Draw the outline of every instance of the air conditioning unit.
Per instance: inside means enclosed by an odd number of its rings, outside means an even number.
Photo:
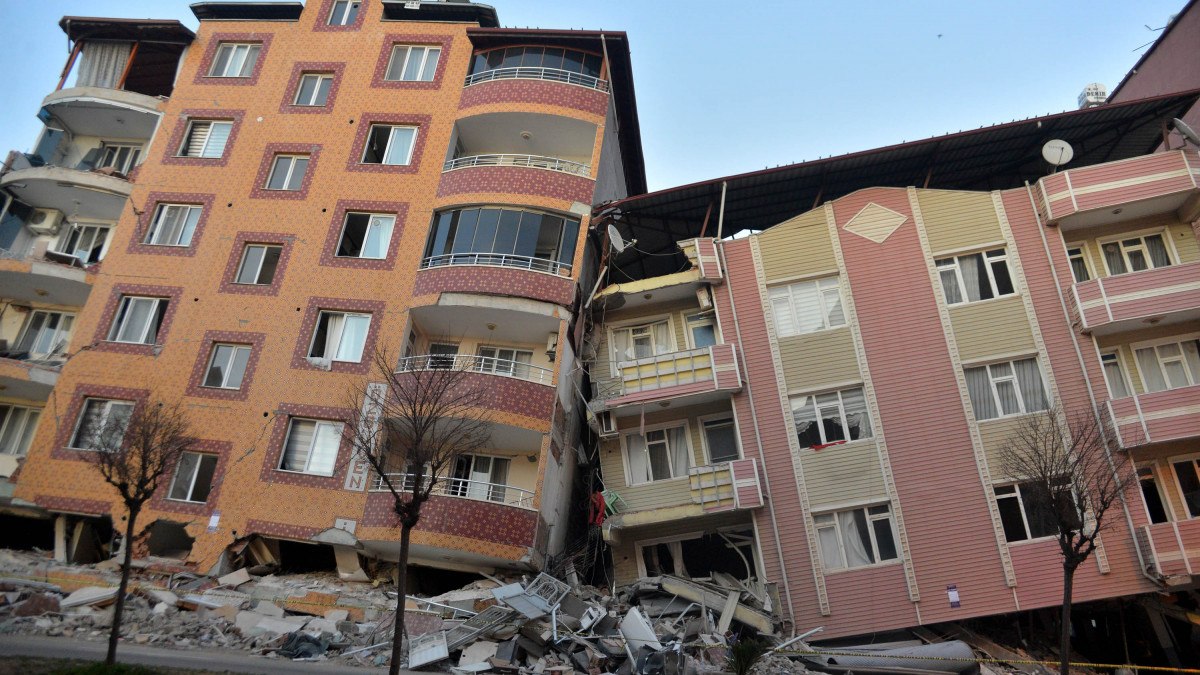
[[[34,208],[27,224],[27,226],[31,232],[41,235],[53,235],[57,233],[63,220],[63,213],[55,209],[46,209]]]
[[[712,297],[710,291],[707,287],[701,287],[696,290],[696,294],[699,306],[703,310],[707,310],[713,307]]]
[[[617,429],[616,420],[611,411],[603,411],[597,414],[597,420],[599,428],[599,435],[603,438],[609,438],[617,435]]]

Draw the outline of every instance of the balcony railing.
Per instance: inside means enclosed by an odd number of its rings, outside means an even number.
[[[519,508],[534,509],[534,492],[529,490],[509,485],[454,478],[440,478],[430,494],[435,495],[495,503]],[[386,483],[383,476],[375,475],[371,488],[371,492],[388,492],[388,482],[398,490],[412,489],[412,475],[403,473],[387,473]]]
[[[449,266],[464,265],[496,266],[523,269],[559,275],[569,275],[571,270],[570,264],[547,259],[510,254],[465,252],[432,256],[422,259],[421,269]]]
[[[586,87],[604,92],[609,92],[609,83],[605,80],[596,77],[554,68],[536,67],[509,67],[483,71],[469,75],[465,80],[464,87],[488,81],[518,79],[531,79],[558,82]]]
[[[1200,261],[1105,277],[1072,284],[1076,318],[1082,331],[1144,327],[1143,320],[1172,314],[1186,319],[1186,314],[1200,315]]]
[[[400,359],[396,372],[404,372],[434,370],[463,370],[519,379],[545,385],[553,385],[553,370],[542,367],[506,359],[473,355],[418,355]]]
[[[514,154],[484,154],[455,158],[444,163],[443,171],[446,172],[462,168],[483,166],[535,168],[555,171],[577,175],[590,178],[590,166],[582,163],[550,157],[542,156]]]
[[[706,512],[757,508],[762,506],[764,502],[755,459],[742,459],[696,467],[689,469],[690,490],[693,503],[700,504]]]
[[[1166,585],[1171,586],[1190,583],[1193,574],[1200,573],[1200,520],[1174,521],[1141,526],[1137,531],[1137,544],[1147,565],[1148,571]]]
[[[733,344],[719,344],[701,348],[661,354],[631,361],[623,361],[616,364],[618,375],[614,380],[599,380],[594,383],[594,401],[603,402],[608,408],[651,400],[706,394],[719,390],[735,391],[741,388],[741,377]]]

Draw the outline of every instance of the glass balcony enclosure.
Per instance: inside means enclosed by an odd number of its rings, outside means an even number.
[[[450,265],[489,265],[521,268],[556,274],[570,274],[580,225],[579,219],[536,211],[497,207],[479,207],[444,211],[435,215],[422,267],[426,268]]]

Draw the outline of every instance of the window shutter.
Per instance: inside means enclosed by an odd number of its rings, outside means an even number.
[[[200,157],[207,143],[212,126],[212,122],[206,121],[192,121],[189,134],[185,147],[184,155],[191,157]]]
[[[226,145],[232,129],[232,124],[228,122],[211,122],[208,140],[202,156],[208,158],[220,158],[224,153]]]

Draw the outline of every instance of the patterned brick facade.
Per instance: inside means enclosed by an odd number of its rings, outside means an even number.
[[[165,345],[171,324],[181,302],[182,296],[182,289],[178,287],[158,286],[135,284],[117,284],[112,289],[93,339],[92,350],[151,356]],[[168,306],[157,332],[154,344],[130,343],[111,341],[108,338],[123,296],[142,296],[168,299]]]
[[[286,114],[327,114],[332,113],[338,92],[344,76],[345,62],[327,62],[303,61],[294,63],[290,80],[290,84],[280,104],[279,112]],[[324,106],[295,105],[301,79],[304,74],[332,74],[332,80]]]
[[[52,512],[74,514],[90,516],[103,516],[109,514],[110,504],[105,501],[38,494],[32,501],[36,504]]]
[[[424,506],[415,532],[440,534],[511,546],[528,547],[533,545],[538,517],[536,511],[484,501],[435,495]],[[389,493],[371,493],[368,497],[361,525],[379,527],[398,527],[393,509],[393,496]]]
[[[461,194],[482,194],[486,193],[536,195],[571,202],[590,203],[596,185],[593,180],[583,176],[545,169],[516,167],[467,167],[445,172],[438,186],[437,196],[444,197]]]
[[[574,283],[570,278],[526,270],[500,267],[464,265],[423,269],[418,272],[414,292],[416,296],[448,292],[476,293],[490,295],[507,295],[527,298],[569,307],[574,299]]]
[[[128,250],[131,253],[158,255],[194,256],[199,246],[201,237],[212,211],[215,195],[211,194],[151,192],[146,199],[141,213],[138,217],[138,226],[129,243]],[[187,246],[157,245],[146,243],[146,239],[158,209],[161,204],[181,204],[201,206],[202,210],[192,235],[191,240]]]
[[[266,340],[265,333],[228,331],[206,331],[201,342],[195,365],[187,385],[187,395],[206,398],[233,401],[244,401],[248,397],[254,374],[263,351]],[[212,354],[213,346],[218,343],[251,345],[252,350],[246,365],[240,389],[226,389],[203,386]]]
[[[339,200],[333,214],[319,264],[325,266],[372,270],[389,270],[394,268],[399,249],[400,238],[404,228],[408,210],[407,203],[363,200]],[[340,257],[336,255],[341,239],[347,212],[361,212],[394,215],[395,219],[385,258],[380,259]]]
[[[552,105],[580,111],[599,116],[605,116],[608,104],[608,94],[591,88],[563,83],[535,80],[513,79],[480,82],[465,88],[459,105],[462,110],[477,106],[499,104],[521,104]]]

